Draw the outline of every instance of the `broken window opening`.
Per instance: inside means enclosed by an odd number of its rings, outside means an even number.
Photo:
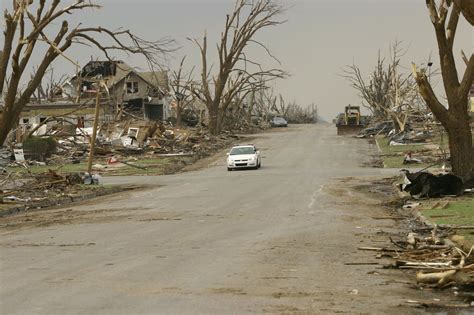
[[[131,94],[138,93],[138,82],[129,82],[125,83],[127,84],[127,94]]]
[[[81,117],[77,117],[77,122],[76,126],[79,128],[84,128],[85,126],[85,119],[82,115]]]
[[[131,138],[136,139],[139,131],[139,128],[130,128],[129,127],[127,136]]]

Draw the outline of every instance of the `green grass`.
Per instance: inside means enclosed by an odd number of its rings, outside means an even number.
[[[424,145],[410,145],[390,146],[388,140],[388,139],[383,136],[378,136],[377,135],[376,140],[382,153],[386,154],[395,153],[401,153],[409,151],[415,151],[419,150],[424,149]]]
[[[403,156],[385,156],[383,157],[384,167],[387,168],[391,168],[418,169],[422,169],[427,167],[431,164],[424,163],[414,164],[403,164]]]
[[[113,168],[105,172],[110,175],[119,175],[123,176],[134,175],[159,175],[166,174],[168,169],[172,169],[181,163],[180,161],[185,161],[189,158],[179,158],[159,157],[153,158],[142,159],[135,161],[131,160],[126,162],[136,166],[143,167],[147,170],[127,165],[117,168]]]
[[[50,169],[58,172],[59,173],[70,173],[75,172],[86,171],[87,167],[87,163],[81,163],[77,164],[70,164],[58,165],[36,166],[38,165],[33,166],[29,166],[28,169],[27,169],[23,167],[7,167],[7,170],[13,172],[27,173],[29,171],[34,174],[36,174],[46,172]]]
[[[179,163],[179,160],[186,161],[190,159],[189,157],[172,158],[164,157],[154,157],[142,159],[125,161],[136,166],[147,168],[145,170],[127,165],[123,165],[122,167],[112,167],[104,169],[97,169],[97,172],[110,175],[157,175],[164,174],[167,168],[173,167],[173,165]],[[29,171],[34,174],[46,172],[50,169],[56,171],[60,174],[79,172],[83,172],[87,170],[87,162],[82,162],[78,164],[53,165],[43,166],[31,166],[27,169],[22,167],[8,167],[7,170],[13,172],[27,173]],[[95,159],[92,165],[99,164],[106,166],[106,162],[102,159]]]
[[[442,136],[439,134],[430,139],[428,144],[423,144],[391,146],[390,146],[387,138],[383,136],[377,136],[375,139],[381,152],[385,168],[416,168],[421,169],[432,165],[432,163],[408,164],[403,164],[403,160],[405,152],[411,151],[415,158],[416,156],[426,150],[428,156],[437,155],[441,155],[441,151],[430,149],[430,146],[436,145],[447,150],[448,145],[446,135]]]
[[[423,210],[423,215],[432,222],[438,224],[452,225],[461,226],[474,226],[474,197],[466,197],[460,200],[451,201],[449,205],[444,209],[435,209]],[[474,231],[470,230],[459,230],[458,234],[463,236],[467,239],[474,242]]]

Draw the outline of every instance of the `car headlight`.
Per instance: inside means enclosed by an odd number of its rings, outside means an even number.
[[[255,161],[256,158],[254,157],[252,157],[251,156],[250,161]]]

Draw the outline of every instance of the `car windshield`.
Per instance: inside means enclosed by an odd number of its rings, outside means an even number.
[[[231,150],[230,155],[239,155],[254,154],[255,152],[254,148],[252,147],[236,147]]]
[[[278,117],[279,118],[274,118],[274,121],[277,122],[284,122],[286,121],[282,118]]]

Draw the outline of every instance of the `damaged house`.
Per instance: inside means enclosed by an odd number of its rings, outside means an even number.
[[[17,126],[11,135],[10,139],[20,142],[25,135],[34,129],[36,135],[43,135],[49,133],[57,127],[74,135],[76,128],[91,129],[93,122],[96,95],[95,90],[95,85],[100,79],[106,83],[108,93],[103,93],[100,102],[99,118],[101,123],[107,123],[128,118],[149,121],[159,121],[168,119],[170,115],[169,88],[167,72],[142,72],[134,69],[123,61],[89,61],[76,76],[59,86],[55,86],[48,97],[36,97],[31,99],[29,104],[22,111]],[[46,124],[45,120],[52,117],[60,118],[49,120]]]
[[[109,107],[106,111],[109,113],[114,113],[117,119],[128,115],[134,118],[149,120],[167,120],[170,114],[168,79],[167,73],[162,71],[148,72],[137,71],[122,61],[90,61],[80,72],[77,76],[73,77],[67,84],[63,86],[63,93],[65,97],[76,99],[80,99],[88,90],[92,89],[95,82],[102,80],[106,82],[110,98]]]

